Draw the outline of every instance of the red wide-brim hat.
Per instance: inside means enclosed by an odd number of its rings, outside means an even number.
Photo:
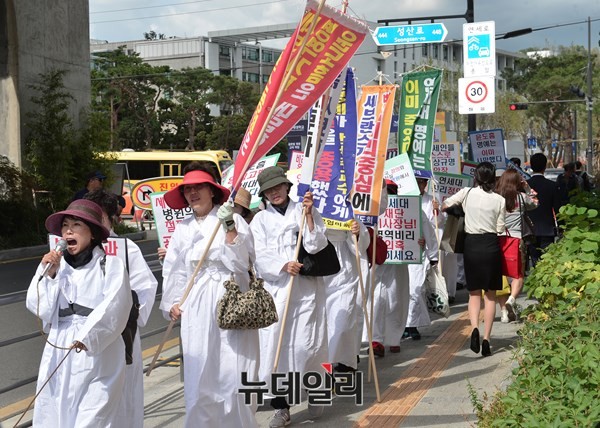
[[[230,190],[215,182],[211,174],[203,171],[196,170],[186,173],[182,182],[176,187],[165,193],[164,198],[169,207],[176,209],[182,209],[187,207],[188,203],[183,194],[183,186],[187,185],[207,183],[220,192],[222,196],[218,204],[222,204],[228,200],[230,194]]]

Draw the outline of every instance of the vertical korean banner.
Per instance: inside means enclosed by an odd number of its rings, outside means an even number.
[[[365,224],[371,226],[375,225],[379,210],[387,148],[390,131],[396,87],[392,85],[383,85],[381,86],[363,86],[361,97],[358,104],[358,117],[357,142],[356,152],[357,156],[352,194],[352,205],[355,216]]]
[[[169,207],[164,199],[164,194],[167,192],[155,192],[150,195],[152,212],[154,218],[159,242],[160,246],[168,249],[169,243],[177,224],[186,218],[192,215],[192,210],[189,206],[183,209],[173,209]]]
[[[408,153],[412,163],[413,168],[432,172],[431,160],[432,146],[435,128],[435,121],[441,83],[442,70],[431,70],[422,72],[409,73],[404,75],[402,81],[399,118],[398,143],[400,153]]]
[[[388,206],[385,212],[378,220],[378,233],[386,243],[388,250],[385,264],[418,264],[422,262],[423,251],[418,241],[422,233],[421,214],[421,195],[405,196],[389,195],[388,200]]]
[[[346,66],[363,41],[368,29],[365,23],[350,17],[335,8],[326,5],[322,8],[313,32],[309,32],[317,12],[318,4],[315,0],[309,0],[302,20],[285,48],[271,74],[244,136],[234,168],[234,190],[238,189],[247,166],[255,162],[271,150],[304,115],[323,93],[329,89],[336,78]]]
[[[355,159],[355,149],[357,120],[356,101],[356,92],[353,71],[348,69],[336,109],[336,114],[322,153],[314,173],[310,188],[313,194],[315,206],[322,215],[326,227],[335,229],[350,230],[350,221],[353,217],[353,211],[349,199],[349,190],[352,185]]]

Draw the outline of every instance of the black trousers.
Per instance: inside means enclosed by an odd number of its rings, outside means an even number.
[[[554,242],[554,236],[536,236],[536,240],[534,244],[528,245],[528,249],[532,262],[532,267],[535,267],[542,254],[544,249]]]

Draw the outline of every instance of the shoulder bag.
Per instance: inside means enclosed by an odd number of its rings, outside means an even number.
[[[506,230],[506,235],[502,235],[498,237],[499,245],[501,250],[502,266],[502,274],[508,277],[515,278],[515,279],[523,277],[524,268],[524,262],[521,249],[521,239],[511,236],[507,228]]]
[[[440,242],[440,246],[443,251],[460,254],[464,252],[465,228],[465,212],[463,206],[467,199],[469,193],[471,189],[469,189],[465,198],[461,203],[448,208],[445,212],[448,214],[441,241]]]
[[[524,198],[519,193],[519,207],[521,219],[521,232],[522,240],[527,244],[535,244],[536,239],[535,234],[535,230],[533,221],[531,219],[523,209],[524,203]]]
[[[250,277],[250,290],[243,293],[240,289],[233,276],[228,280],[223,283],[226,290],[223,296],[217,303],[217,324],[222,329],[258,329],[267,327],[278,321],[278,317],[275,304],[273,298],[269,292],[264,289],[264,279],[256,277],[253,267],[250,267],[248,272]]]
[[[309,276],[326,276],[335,274],[339,272],[341,268],[335,248],[332,243],[328,240],[327,246],[323,249],[315,254],[308,253],[304,248],[303,243],[300,246],[298,257],[298,262],[304,264],[300,270],[300,275]]]

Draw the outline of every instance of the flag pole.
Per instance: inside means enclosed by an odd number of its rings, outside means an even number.
[[[370,320],[367,308],[367,301],[363,280],[357,236],[353,234],[353,238],[355,247],[355,255],[359,279],[359,283],[362,299],[363,311],[366,325],[370,326]],[[372,343],[372,330],[367,329],[369,349],[369,370],[372,368],[374,375],[374,379],[377,401],[381,402],[378,378]]]

